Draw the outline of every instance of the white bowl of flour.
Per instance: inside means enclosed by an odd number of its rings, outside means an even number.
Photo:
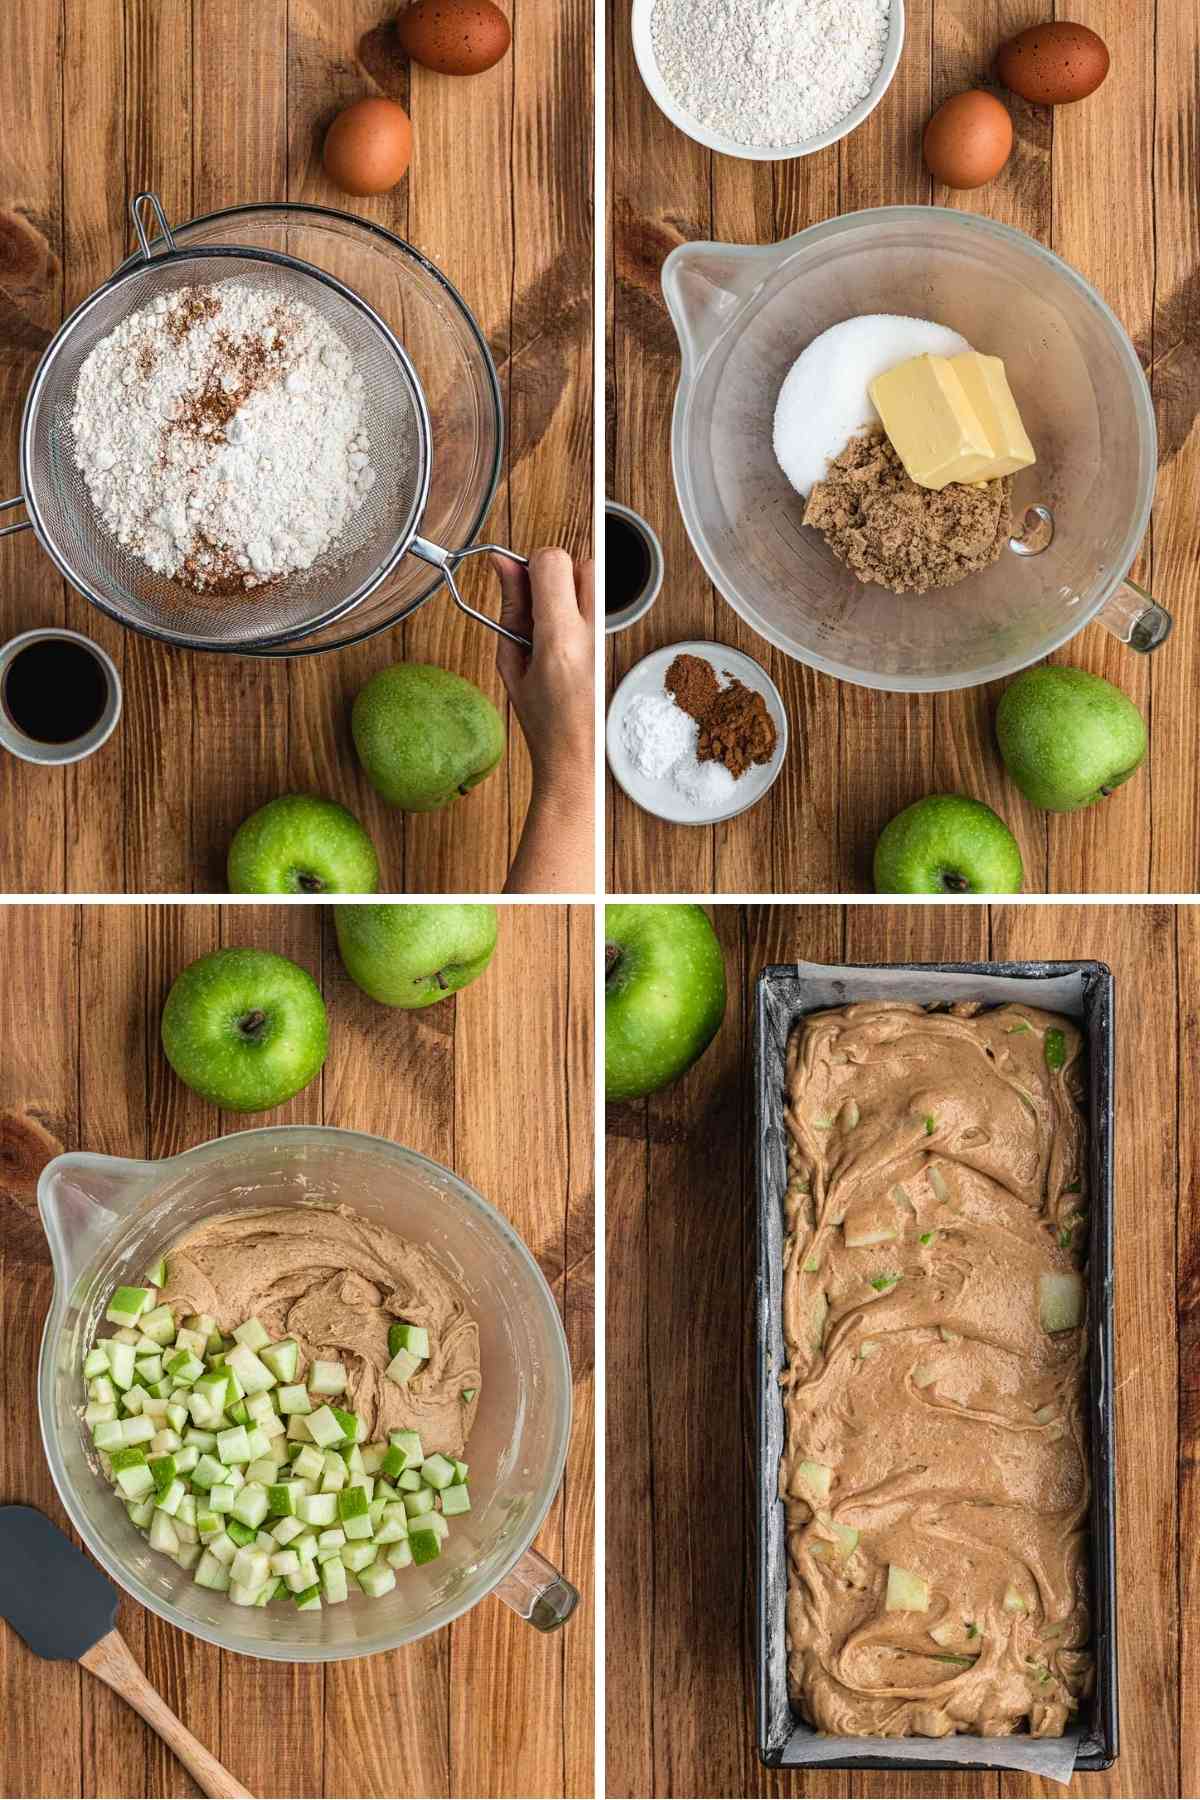
[[[904,41],[904,0],[633,0],[631,24],[633,50],[643,82],[661,111],[685,134],[714,151],[751,160],[786,160],[823,150],[855,130],[879,104],[895,76]]]

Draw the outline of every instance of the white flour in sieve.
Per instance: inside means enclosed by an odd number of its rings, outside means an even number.
[[[94,347],[81,367],[72,417],[76,462],[103,521],[121,544],[159,573],[200,591],[238,592],[310,567],[337,539],[375,481],[364,424],[363,382],[346,345],[314,309],[301,301],[234,282],[177,290],[136,311]]]
[[[747,147],[773,147],[802,142],[834,128],[869,92],[883,64],[889,30],[891,0],[655,0],[651,18],[651,36],[660,75],[675,101],[701,125]]]

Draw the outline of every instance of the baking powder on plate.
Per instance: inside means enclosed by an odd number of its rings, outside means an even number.
[[[891,0],[655,0],[651,18],[651,34],[659,72],[672,97],[697,123],[744,146],[767,148],[799,143],[833,129],[869,92],[883,64],[889,31]]]

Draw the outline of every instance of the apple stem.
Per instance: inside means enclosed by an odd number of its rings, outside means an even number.
[[[324,891],[324,883],[318,878],[308,874],[300,874],[298,878],[298,884],[302,891],[309,893],[320,893]]]
[[[1106,797],[1110,797],[1114,791],[1112,787],[1106,785],[1102,785],[1099,791],[1102,796]]]
[[[969,891],[969,883],[966,878],[958,874],[946,873],[943,877],[943,885],[949,892],[960,893]]]
[[[460,785],[458,789],[459,794],[464,797],[468,795],[470,790],[466,785]]]
[[[448,984],[441,970],[435,971],[434,978],[439,988],[444,991],[448,991]]]
[[[615,966],[620,959],[621,952],[619,946],[612,944],[605,944],[605,971],[606,979],[612,972]]]
[[[261,1010],[255,1010],[244,1016],[239,1023],[239,1028],[243,1036],[252,1038],[258,1035],[266,1021],[266,1014]]]

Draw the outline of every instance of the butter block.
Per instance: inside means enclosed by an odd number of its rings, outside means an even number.
[[[965,483],[989,478],[995,458],[988,435],[949,359],[927,353],[896,366],[871,381],[868,390],[888,437],[911,479],[919,485],[938,491],[953,482]]]
[[[990,478],[996,478],[1035,464],[1036,457],[1011,392],[1002,359],[972,350],[949,358],[949,366],[959,378],[968,400],[988,437],[995,463]]]

